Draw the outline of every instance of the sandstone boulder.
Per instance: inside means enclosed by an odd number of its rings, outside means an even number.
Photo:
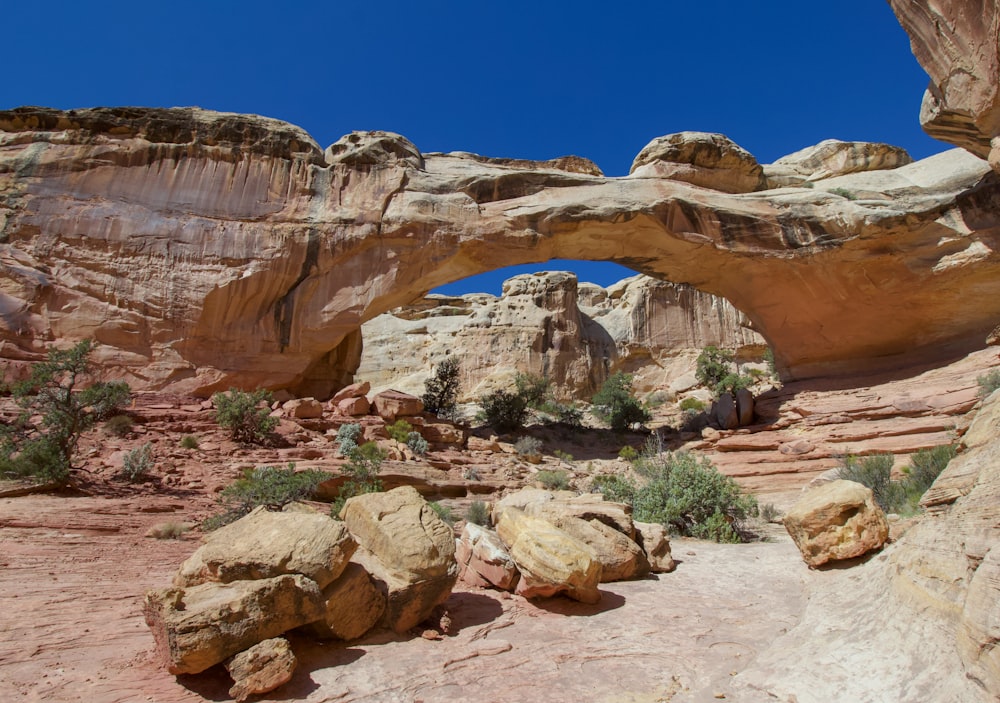
[[[465,441],[465,433],[461,428],[451,423],[445,422],[426,422],[419,430],[420,434],[429,442],[437,444],[444,444],[462,446]]]
[[[285,574],[301,574],[316,582],[321,588],[335,580],[346,566],[357,545],[344,524],[316,511],[298,511],[276,512],[262,506],[240,519],[205,536],[203,545],[182,564],[174,578],[174,586],[186,587],[212,581],[227,583],[232,581],[269,578]]]
[[[342,388],[334,394],[330,399],[331,408],[336,406],[343,400],[353,399],[366,397],[371,388],[370,383],[367,381],[350,384]]]
[[[502,590],[513,591],[519,578],[519,572],[507,549],[496,533],[473,523],[466,523],[461,536],[456,543],[456,555],[460,570],[460,578],[471,585],[495,587]]]
[[[338,579],[322,590],[326,608],[323,618],[309,625],[309,629],[320,638],[331,638],[350,641],[361,637],[378,624],[384,614],[386,605],[386,597],[373,581],[363,566],[359,563],[351,562]]]
[[[746,193],[762,189],[765,183],[762,169],[753,156],[723,135],[700,132],[682,132],[656,138],[644,147],[636,157],[630,169],[630,175],[637,177],[659,177],[682,181],[705,188],[731,193]]]
[[[715,404],[714,410],[714,414],[720,428],[724,430],[736,429],[739,425],[739,415],[735,399],[732,393],[725,392],[720,395]]]
[[[353,417],[366,415],[370,412],[371,405],[366,397],[362,396],[361,397],[347,398],[340,400],[336,405],[336,412],[342,415]]]
[[[783,182],[776,182],[775,185],[792,185],[796,176],[802,181],[813,181],[857,172],[897,168],[912,163],[912,159],[905,149],[887,144],[829,139],[781,158],[771,166],[765,168],[770,186],[773,173],[785,176],[787,180]]]
[[[635,522],[636,540],[640,547],[644,550],[650,566],[650,570],[654,573],[670,573],[676,568],[672,555],[669,539],[666,528],[662,524]]]
[[[497,532],[521,573],[515,592],[527,598],[551,596],[561,594],[585,603],[597,603],[601,597],[598,587],[601,576],[601,565],[587,545],[546,520],[529,516],[517,508],[509,507],[502,511],[497,526]]]
[[[620,532],[595,519],[589,521],[573,517],[557,517],[550,520],[554,525],[587,545],[601,565],[601,583],[641,578],[650,572],[650,565],[645,554],[638,544]]]
[[[785,515],[784,524],[807,564],[812,567],[820,566],[828,562],[860,556],[883,546],[888,538],[888,523],[884,514],[875,501],[872,491],[861,484],[843,480],[835,480],[807,490],[800,499]]]
[[[419,415],[423,410],[423,403],[418,397],[390,389],[376,394],[372,402],[378,415],[388,422],[393,422],[398,418]]]
[[[399,633],[405,631],[428,617],[433,607],[447,598],[457,578],[458,568],[455,558],[455,541],[451,530],[412,486],[405,486],[383,493],[374,493],[353,497],[347,501],[340,515],[348,529],[362,547],[356,555],[356,560],[364,566],[386,596],[387,605],[382,623]]]
[[[301,398],[287,401],[282,405],[282,409],[286,416],[295,419],[314,419],[322,417],[323,413],[323,404],[313,398]]]
[[[754,395],[749,389],[743,388],[737,390],[735,396],[738,423],[741,427],[753,424],[754,418]]]
[[[255,580],[244,580],[227,583],[206,583],[187,588],[171,588],[147,592],[144,604],[145,621],[152,631],[158,654],[172,674],[198,673],[260,642],[324,617],[324,604],[321,590],[314,581],[298,574]]]
[[[271,638],[255,645],[249,649],[234,656],[225,663],[226,669],[235,682],[234,686],[230,688],[229,693],[237,702],[241,703],[252,696],[272,691],[291,680],[297,664],[297,660],[287,640],[283,638]]]

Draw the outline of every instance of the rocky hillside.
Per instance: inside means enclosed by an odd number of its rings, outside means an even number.
[[[669,387],[672,381],[692,371],[697,353],[707,345],[720,346],[759,360],[766,346],[764,339],[749,328],[749,320],[728,302],[682,284],[674,284],[638,275],[604,289],[591,283],[579,283],[573,273],[550,272],[513,277],[504,283],[500,298],[482,293],[457,297],[432,296],[376,317],[362,326],[364,350],[357,375],[378,390],[390,387],[419,395],[437,364],[449,354],[461,359],[463,400],[473,400],[497,387],[509,386],[517,371],[549,377],[558,396],[589,400],[607,376],[621,370],[635,375],[635,389],[641,393]]]

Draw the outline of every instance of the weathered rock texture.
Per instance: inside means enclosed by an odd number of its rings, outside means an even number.
[[[242,703],[251,696],[272,691],[290,680],[297,665],[297,661],[287,640],[283,638],[273,638],[259,643],[251,648],[232,657],[226,664],[226,668],[235,681],[229,692],[238,703]]]
[[[638,275],[606,288],[577,281],[576,275],[565,271],[519,275],[504,282],[501,297],[477,293],[458,297],[432,296],[377,317],[361,326],[366,348],[357,374],[379,388],[391,386],[419,394],[436,366],[450,354],[460,358],[463,399],[473,399],[498,387],[506,387],[518,371],[547,376],[558,395],[590,398],[609,375],[622,370],[634,375],[634,390],[641,392],[664,386],[671,379],[693,370],[697,352],[708,345],[759,353],[767,342],[749,327],[749,320],[727,301],[686,286]]]
[[[843,480],[836,480],[809,489],[784,517],[784,524],[803,556],[806,563],[813,567],[823,565],[829,562],[857,557],[882,547],[888,538],[889,528],[885,515],[875,501],[872,491],[862,484]]]
[[[997,79],[1000,69],[1000,4],[982,0],[888,0],[895,14],[910,36],[912,52],[930,76],[930,84],[924,96],[920,116],[923,127],[931,136],[962,147],[983,158],[988,158],[994,169],[1000,169],[1000,84]]]
[[[346,566],[357,545],[342,523],[318,512],[275,512],[260,506],[246,516],[207,535],[203,546],[183,563],[174,579],[174,586],[185,587],[211,581],[222,582],[268,578],[285,574],[301,574],[313,580],[322,588],[337,579]]]
[[[660,177],[603,178],[579,159],[534,164],[457,154],[423,154],[403,137],[381,132],[353,133],[325,151],[300,129],[274,120],[201,111],[118,108],[71,111],[25,108],[0,113],[0,354],[9,361],[37,359],[47,344],[92,337],[101,343],[96,361],[135,385],[206,394],[232,386],[288,388],[298,395],[324,398],[351,380],[361,355],[360,323],[418,298],[438,285],[502,266],[562,258],[617,261],[649,276],[690,285],[731,301],[774,346],[779,368],[797,378],[936,360],[979,346],[1000,317],[1000,258],[995,255],[1000,184],[985,162],[965,152],[948,153],[900,168],[847,174],[817,182],[812,189],[789,188],[733,194]],[[834,187],[854,192],[854,201],[828,191]]]

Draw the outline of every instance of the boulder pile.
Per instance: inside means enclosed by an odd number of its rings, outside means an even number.
[[[662,527],[632,522],[629,506],[603,501],[600,496],[525,489],[500,500],[492,509],[497,531],[467,523],[459,539],[412,486],[404,486],[387,492],[360,495],[347,500],[337,520],[304,504],[292,504],[277,512],[262,507],[206,536],[202,545],[178,568],[171,587],[147,592],[143,609],[164,666],[173,674],[196,674],[223,663],[235,681],[230,693],[239,700],[275,689],[291,678],[297,661],[284,634],[294,629],[324,639],[357,640],[379,627],[403,634],[431,618],[450,595],[458,578],[474,586],[499,588],[530,598],[562,594],[588,604],[600,601],[599,583],[673,570],[669,543]]]

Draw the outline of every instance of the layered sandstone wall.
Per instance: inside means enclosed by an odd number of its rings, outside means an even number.
[[[508,387],[518,371],[548,377],[559,397],[589,399],[609,375],[622,370],[634,375],[636,391],[645,392],[667,387],[672,379],[693,369],[695,358],[703,346],[714,345],[760,356],[766,341],[748,327],[748,319],[726,301],[689,287],[637,275],[606,288],[589,283],[578,283],[576,275],[564,271],[519,275],[504,282],[501,297],[478,293],[459,297],[429,296],[417,303],[385,313],[362,325],[364,351],[357,375],[379,389],[389,386],[419,395],[438,363],[451,354],[461,361],[463,398],[470,401],[493,389]]]

